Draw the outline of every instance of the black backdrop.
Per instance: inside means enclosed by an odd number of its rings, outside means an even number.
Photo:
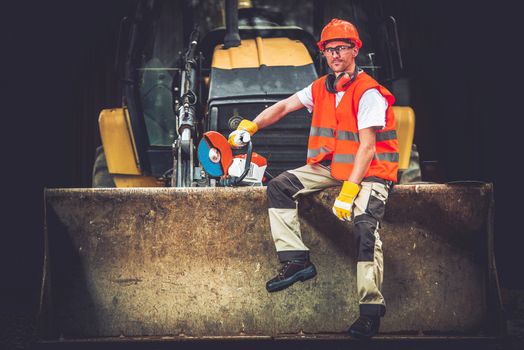
[[[43,187],[76,187],[88,185],[95,147],[99,144],[97,117],[101,109],[120,105],[116,78],[111,71],[119,19],[132,11],[133,1],[116,0],[56,1],[26,1],[2,6],[2,124],[1,128],[2,152],[2,267],[0,304],[11,308],[32,307],[36,305],[41,274],[43,205],[42,192]],[[496,208],[496,256],[503,288],[524,288],[519,256],[523,239],[520,221],[523,193],[519,165],[523,155],[518,146],[521,139],[520,61],[517,54],[519,42],[516,10],[503,1],[491,2],[481,6],[477,1],[437,1],[394,0],[386,2],[386,6],[399,22],[402,47],[407,70],[412,79],[413,90],[412,103],[417,115],[416,141],[423,160],[438,160],[445,169],[446,181],[467,180],[489,181],[495,184]]]

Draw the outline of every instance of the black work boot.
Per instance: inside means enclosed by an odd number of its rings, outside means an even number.
[[[380,317],[376,316],[369,316],[361,315],[350,327],[348,331],[351,336],[356,338],[365,339],[370,338],[377,334],[379,329],[380,323]]]
[[[308,260],[293,260],[289,261],[286,261],[277,275],[266,283],[266,288],[268,292],[274,292],[282,290],[290,286],[299,280],[304,281],[309,279],[315,277],[317,273],[314,265]]]

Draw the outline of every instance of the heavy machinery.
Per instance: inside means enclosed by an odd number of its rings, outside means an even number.
[[[118,66],[124,81],[122,108],[101,111],[100,127],[103,144],[94,171],[95,187],[119,187],[83,189],[45,189],[45,256],[40,315],[40,338],[46,342],[158,339],[172,341],[310,339],[347,339],[344,331],[358,312],[355,282],[356,257],[352,243],[352,227],[341,223],[330,214],[336,188],[299,199],[304,241],[312,249],[319,274],[316,279],[275,294],[266,293],[264,283],[275,271],[277,263],[269,230],[264,186],[223,188],[203,173],[194,148],[206,130],[228,135],[243,117],[252,119],[264,108],[304,87],[326,70],[314,43],[331,10],[321,1],[267,1],[277,12],[262,7],[257,9],[235,1],[201,2],[169,1],[139,1],[134,19],[123,22],[120,38]],[[503,335],[504,328],[493,251],[493,189],[491,184],[442,184],[412,183],[395,186],[388,205],[381,235],[385,249],[384,294],[388,303],[388,313],[382,323],[381,333],[417,339],[439,335],[481,338]],[[402,66],[394,19],[387,16],[375,21],[360,12],[374,2],[353,1],[338,5],[338,15],[358,24],[365,45],[357,63],[403,99],[408,95],[400,75]],[[268,160],[267,178],[304,163],[310,116],[306,110],[299,110],[253,137],[254,148]],[[414,111],[406,105],[395,107],[401,152],[401,169],[408,169],[414,129]],[[224,17],[227,26],[209,30],[208,24],[217,22]],[[302,27],[288,25],[294,21]]]
[[[103,149],[98,150],[93,177],[93,187],[134,187],[157,186],[187,187],[212,185],[202,172],[194,149],[204,131],[215,130],[227,136],[244,117],[252,119],[264,108],[300,90],[328,71],[316,46],[316,40],[311,33],[297,26],[283,25],[284,16],[266,9],[249,7],[244,1],[239,11],[225,11],[227,28],[217,28],[204,32],[204,23],[190,33],[188,42],[182,39],[185,18],[180,18],[183,6],[174,2],[144,2],[139,5],[133,21],[124,22],[120,38],[118,59],[124,82],[122,108],[101,111],[99,122]],[[287,169],[300,166],[305,162],[311,115],[304,109],[292,114],[278,124],[260,132],[254,140],[255,149],[268,159],[267,179]],[[407,95],[407,87],[402,87],[402,62],[394,18],[387,17],[381,22],[373,23],[376,27],[374,43],[367,29],[371,24],[363,25],[361,32],[366,43],[358,59],[359,66],[403,96]],[[414,111],[400,102],[395,106],[399,127],[401,150],[401,170],[408,168],[414,129]],[[272,6],[282,10],[295,7],[297,12],[307,18],[324,8],[319,2],[282,4]],[[356,14],[363,9],[356,3],[340,7]],[[312,21],[303,21],[302,25],[312,26]],[[190,24],[200,24],[192,18]],[[197,11],[205,11],[206,5]]]

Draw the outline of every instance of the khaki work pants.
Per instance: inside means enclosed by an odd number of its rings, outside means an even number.
[[[383,216],[391,182],[382,179],[369,177],[362,180],[361,189],[354,201],[353,216],[352,220],[358,248],[357,267],[357,285],[359,300],[360,313],[364,315],[381,316],[385,315],[385,300],[380,291],[383,279],[383,262],[382,243],[379,236],[378,229]],[[303,243],[298,218],[297,196],[322,190],[329,187],[340,186],[342,182],[332,177],[329,167],[318,164],[312,164],[284,172],[269,182],[268,187],[268,202],[271,231],[280,262],[291,260],[309,260],[309,248]]]

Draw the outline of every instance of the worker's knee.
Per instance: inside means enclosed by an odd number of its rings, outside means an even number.
[[[293,197],[299,191],[305,187],[302,184],[296,176],[286,171],[282,173],[268,183],[267,193],[268,197],[268,204],[270,208],[295,208],[296,206],[295,201]]]
[[[374,252],[375,242],[376,238],[375,233],[378,223],[376,219],[369,215],[363,214],[355,217],[354,222],[354,231],[357,244],[358,254],[357,261],[373,261],[374,257]]]

